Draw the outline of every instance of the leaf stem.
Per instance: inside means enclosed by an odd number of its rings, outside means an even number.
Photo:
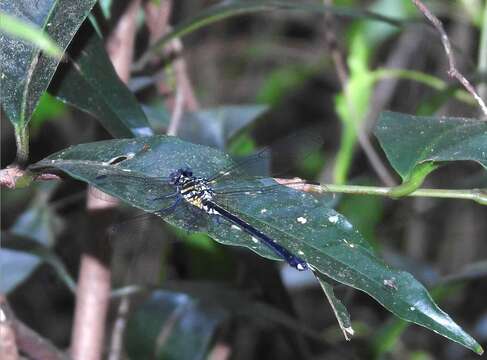
[[[306,190],[315,193],[341,193],[363,195],[385,196],[398,199],[393,196],[395,187],[377,187],[371,186],[349,185],[326,184],[320,185],[314,185],[306,184]],[[406,195],[412,197],[428,197],[439,198],[460,199],[473,200],[483,205],[487,205],[487,189],[438,189],[422,188]]]
[[[29,136],[28,127],[21,124],[20,126],[15,126],[15,133],[17,150],[16,159],[16,163],[21,166],[25,166],[28,162],[29,152]]]

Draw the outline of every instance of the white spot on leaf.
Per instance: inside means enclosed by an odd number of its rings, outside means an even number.
[[[333,224],[337,223],[339,219],[338,215],[334,215],[332,216],[331,216],[328,218],[329,222],[333,223]]]
[[[304,224],[307,222],[307,219],[303,217],[298,217],[297,220],[299,223]]]

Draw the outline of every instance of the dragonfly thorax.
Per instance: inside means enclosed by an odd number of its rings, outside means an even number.
[[[180,169],[171,174],[171,182],[176,186],[178,191],[184,200],[194,206],[201,209],[210,214],[219,214],[215,210],[208,206],[208,202],[212,200],[214,195],[214,191],[205,178],[193,176],[191,169]]]

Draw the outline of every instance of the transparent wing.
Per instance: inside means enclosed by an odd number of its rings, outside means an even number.
[[[247,178],[268,176],[272,173],[273,176],[283,175],[316,150],[322,146],[324,140],[320,133],[319,129],[313,128],[311,129],[306,129],[277,141],[270,146],[264,148],[256,153],[244,158],[235,160],[232,164],[212,176],[209,180],[212,183],[234,178]]]
[[[92,182],[93,185],[100,190],[142,208],[155,210],[167,208],[173,204],[177,196],[177,192],[175,186],[169,183],[168,178],[151,177],[132,171],[128,171],[114,167],[108,167],[102,169]],[[97,191],[90,190],[90,194],[96,197],[106,201],[106,195]]]

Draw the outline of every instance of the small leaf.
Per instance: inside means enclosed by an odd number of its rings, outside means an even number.
[[[240,193],[235,197],[229,198],[220,205],[306,261],[313,269],[334,280],[361,290],[373,297],[386,308],[401,318],[426,327],[477,352],[482,351],[477,342],[460,328],[453,320],[436,305],[425,288],[408,273],[390,268],[375,256],[370,246],[345,218],[314,196],[285,186],[280,186],[272,179],[233,178],[214,186],[216,190],[260,189],[264,186],[271,186],[272,191]],[[32,166],[32,171],[59,170],[99,188],[103,191],[119,198],[134,206],[153,213],[161,210],[161,203],[154,199],[174,192],[174,187],[164,180],[177,169],[190,167],[196,176],[209,178],[234,164],[229,156],[211,148],[182,141],[174,137],[155,136],[145,138],[112,140],[74,146],[51,156]],[[213,221],[204,223],[208,217],[203,213],[198,216],[184,211],[176,211],[163,217],[167,222],[190,231],[205,231],[218,242],[229,245],[244,246],[267,258],[281,260],[269,247],[227,222],[210,217]],[[112,166],[110,161],[121,158],[125,159]],[[107,175],[101,182],[100,175]],[[119,175],[110,177],[111,173]]]
[[[3,247],[0,251],[0,256],[2,259],[2,268],[7,275],[3,277],[0,283],[0,291],[7,293],[11,291],[18,285],[24,281],[41,263],[46,263],[53,267],[56,273],[66,286],[70,290],[74,293],[76,292],[76,282],[69,273],[61,259],[55,254],[52,248],[39,243],[26,236],[22,236],[16,235],[10,232],[2,232],[2,240],[4,240]]]
[[[412,180],[415,184],[412,188],[419,186],[421,181],[414,181],[417,177],[421,180],[431,171],[444,162],[457,161],[475,161],[487,169],[487,122],[475,119],[439,117],[425,117],[389,112],[383,112],[380,117],[375,133],[391,164],[405,182]]]
[[[16,132],[18,148],[18,157],[25,162],[28,155],[28,134],[26,130],[29,121],[42,93],[46,90],[59,63],[60,58],[56,58],[46,54],[37,45],[7,34],[2,33],[0,37],[0,62],[2,66],[1,80],[2,96],[2,106],[8,117],[14,126]],[[19,0],[17,1],[1,1],[0,6],[1,12],[36,26],[53,39],[59,48],[65,49],[97,0],[67,0],[61,1],[49,0],[41,1]]]
[[[115,137],[134,137],[151,135],[153,132],[139,103],[123,82],[119,79],[105,50],[101,39],[91,24],[87,22],[80,31],[80,36],[72,45],[68,51],[71,58],[69,62],[61,66],[48,92],[61,100],[82,110],[97,118],[107,131]]]
[[[334,295],[333,287],[322,274],[315,273],[317,279],[325,294],[338,322],[344,336],[348,342],[354,334],[354,332],[348,311],[341,301]]]
[[[217,308],[207,306],[185,294],[162,290],[158,290],[151,293],[149,298],[141,305],[129,319],[126,336],[126,348],[130,357],[136,359],[204,359],[218,326],[225,317],[225,313]]]
[[[35,200],[33,205],[19,217],[9,231],[9,233],[4,233],[2,238],[12,236],[15,241],[11,241],[11,245],[15,245],[17,237],[28,238],[33,245],[47,249],[54,245],[55,239],[61,228],[60,220],[47,205],[43,196]],[[29,251],[25,248],[16,248],[9,245],[8,248],[0,248],[0,257],[2,260],[2,280],[0,286],[0,292],[7,293],[11,291],[22,282],[41,264],[42,260],[36,252]],[[30,246],[31,250],[34,247]]]

